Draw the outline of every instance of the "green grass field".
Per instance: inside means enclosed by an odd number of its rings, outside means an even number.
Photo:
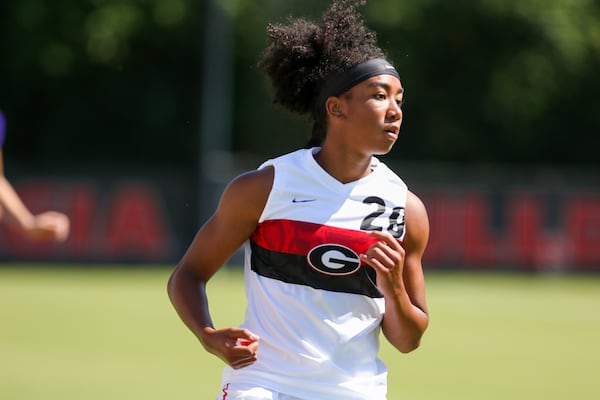
[[[166,268],[95,268],[91,267],[45,268],[0,264],[0,400],[137,399],[214,399],[220,384],[221,361],[205,352],[179,320],[167,299],[165,287],[170,270]],[[504,274],[446,274],[433,272],[426,274],[431,323],[420,349],[408,355],[400,354],[384,343],[380,354],[389,367],[389,400],[478,399],[600,399],[599,373],[600,359],[600,276],[531,276]],[[240,274],[234,269],[223,269],[211,283],[209,289],[214,321],[219,326],[240,324],[244,309],[244,293]]]

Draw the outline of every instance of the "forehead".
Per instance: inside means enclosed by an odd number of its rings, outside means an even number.
[[[361,86],[366,89],[371,88],[381,88],[392,94],[400,94],[404,92],[404,90],[400,81],[396,76],[386,74],[382,74],[370,78],[360,83],[357,87]]]

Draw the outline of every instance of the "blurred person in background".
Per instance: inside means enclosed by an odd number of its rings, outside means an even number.
[[[3,147],[6,136],[6,120],[4,115],[0,109],[0,221],[9,223],[13,226],[26,238],[33,241],[53,241],[62,242],[66,240],[69,234],[70,224],[69,218],[65,214],[55,211],[46,211],[39,214],[33,214],[24,203],[10,182],[6,177],[4,171]]]
[[[258,169],[238,176],[226,187],[216,211],[201,228],[169,278],[168,293],[179,316],[207,350],[225,362],[220,399],[276,399],[301,400],[346,399],[383,400],[387,395],[387,368],[378,357],[380,331],[399,352],[407,353],[417,348],[429,323],[422,260],[429,235],[429,222],[424,205],[396,174],[374,156],[389,153],[398,137],[403,116],[401,106],[405,95],[398,73],[376,43],[376,34],[366,28],[358,11],[359,1],[334,0],[318,24],[302,19],[289,19],[288,24],[268,25],[269,44],[259,59],[259,67],[268,74],[274,90],[275,102],[292,111],[313,118],[313,135],[306,147],[263,163]],[[240,327],[214,327],[206,291],[207,282],[244,243],[245,253],[244,275],[247,301],[245,320]]]

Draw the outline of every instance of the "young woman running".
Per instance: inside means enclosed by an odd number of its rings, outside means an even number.
[[[168,294],[178,314],[207,350],[226,362],[219,399],[287,399],[318,400],[345,399],[384,400],[387,392],[387,369],[378,357],[380,331],[399,352],[410,352],[418,347],[429,322],[422,263],[430,228],[424,205],[395,173],[375,157],[390,152],[400,133],[404,90],[397,71],[377,45],[375,34],[366,28],[355,1],[335,0],[317,23],[299,19],[268,27],[269,43],[258,64],[268,74],[274,90],[275,102],[292,111],[311,116],[314,122],[311,141],[307,147],[267,161],[256,170],[240,175],[228,185],[213,216],[201,228],[169,279]],[[207,282],[241,245],[245,245],[245,282],[247,301],[245,320],[240,327],[214,327],[206,294]]]

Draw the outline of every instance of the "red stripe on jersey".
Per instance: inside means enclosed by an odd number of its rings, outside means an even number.
[[[347,247],[353,250],[358,254],[366,252],[370,245],[378,241],[371,237],[364,231],[341,228],[325,225],[301,221],[281,219],[263,221],[250,238],[258,245],[266,249],[277,252],[298,255],[307,255],[314,247],[324,244],[339,244]]]

